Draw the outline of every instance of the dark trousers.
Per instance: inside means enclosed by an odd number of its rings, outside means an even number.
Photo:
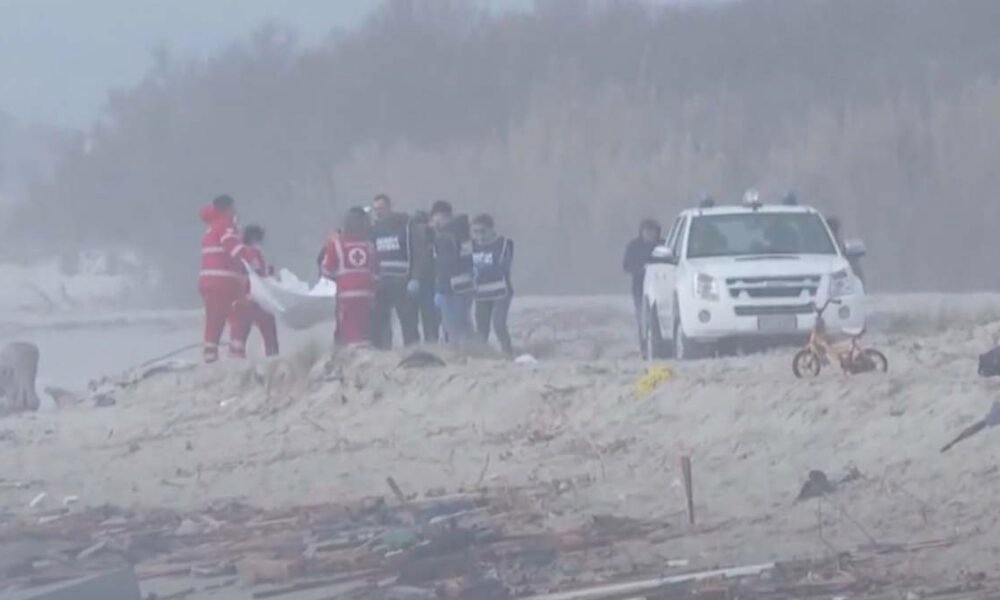
[[[508,328],[508,318],[512,300],[512,296],[494,300],[475,300],[475,316],[477,332],[483,341],[488,342],[491,330],[495,333],[505,355],[512,356],[513,352],[511,339]]]
[[[418,308],[418,315],[423,336],[423,341],[429,343],[435,343],[440,340],[441,318],[440,310],[435,306],[434,299],[435,290],[433,280],[422,282],[419,294],[417,298]]]
[[[636,289],[632,289],[632,294],[635,314],[635,318],[637,325],[639,348],[643,358],[648,358],[646,355],[645,334],[642,317],[643,303],[644,302],[643,295],[640,289],[637,294]]]
[[[392,320],[394,311],[399,321],[403,339],[403,344],[407,346],[417,343],[419,339],[417,311],[417,302],[407,293],[405,280],[386,279],[380,282],[376,290],[375,300],[371,317],[371,334],[372,344],[378,349],[391,349],[393,344],[393,331]]]

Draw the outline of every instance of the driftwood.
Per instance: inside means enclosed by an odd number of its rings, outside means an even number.
[[[39,358],[38,348],[33,344],[25,342],[14,342],[7,345],[0,350],[0,416],[25,411],[36,411],[39,407],[39,400],[35,388]]]
[[[129,560],[140,580],[171,578],[171,585],[207,591],[203,577],[228,576],[213,589],[243,585],[234,595],[257,598],[297,598],[310,589],[329,598],[452,598],[456,600],[621,600],[628,598],[687,600],[742,598],[762,600],[895,597],[912,588],[912,581],[878,575],[888,567],[877,563],[885,548],[856,558],[846,553],[830,558],[686,572],[687,561],[664,563],[655,556],[630,566],[628,573],[616,572],[618,544],[650,539],[665,524],[603,514],[572,529],[556,531],[539,519],[538,507],[549,492],[547,487],[490,490],[438,498],[409,498],[394,480],[390,486],[402,505],[376,497],[349,503],[266,510],[231,502],[196,512],[124,510],[108,506],[60,513],[55,520],[43,522],[33,512],[11,519],[0,532],[0,592],[33,593],[41,583],[61,581],[108,569],[109,561]],[[977,592],[978,597],[996,597],[1000,581],[980,578],[970,582],[937,582],[933,584],[974,585],[939,589]],[[955,543],[955,539],[895,548],[893,552],[910,552]],[[882,559],[894,563],[898,557]]]

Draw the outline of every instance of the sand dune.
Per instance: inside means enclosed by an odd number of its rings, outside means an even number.
[[[942,455],[939,447],[986,410],[996,396],[997,384],[976,377],[975,356],[991,344],[998,327],[982,323],[989,299],[942,328],[911,306],[875,309],[883,325],[869,340],[890,356],[890,374],[847,377],[831,370],[814,381],[795,381],[790,370],[791,348],[754,356],[670,365],[675,375],[646,397],[637,397],[632,386],[648,366],[635,360],[628,304],[597,301],[561,308],[547,302],[528,303],[517,313],[520,344],[539,355],[537,366],[513,365],[491,357],[465,358],[446,355],[446,368],[399,369],[400,355],[358,351],[329,355],[308,344],[279,362],[221,366],[159,375],[117,395],[117,406],[97,409],[88,405],[0,421],[0,473],[5,481],[36,481],[26,490],[0,485],[0,508],[21,513],[41,490],[53,501],[76,494],[84,505],[197,507],[233,497],[264,506],[284,506],[384,494],[387,474],[412,493],[491,486],[550,485],[553,491],[543,509],[555,528],[600,513],[662,520],[681,531],[686,527],[678,461],[683,454],[693,459],[698,525],[689,535],[643,548],[643,560],[686,558],[731,565],[848,550],[871,544],[907,544],[958,537],[948,548],[909,554],[898,568],[943,573],[964,569],[996,570],[1000,563],[995,532],[1000,477],[993,448],[1000,441],[988,431]],[[801,484],[814,468],[835,479],[855,469],[862,475],[822,501],[795,502]],[[925,327],[907,332],[906,311]]]

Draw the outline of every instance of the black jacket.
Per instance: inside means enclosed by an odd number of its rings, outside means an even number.
[[[460,215],[454,218],[444,229],[434,232],[433,243],[435,289],[437,293],[451,295],[455,293],[453,286],[456,276],[467,275],[471,286],[473,274],[473,266],[471,254],[471,242],[469,238],[469,227],[468,216]],[[463,246],[468,246],[468,256],[463,253]]]
[[[626,247],[623,263],[623,268],[625,272],[631,275],[631,290],[633,297],[641,297],[643,288],[643,281],[645,273],[645,267],[647,260],[651,255],[655,247],[664,244],[662,240],[651,242],[647,242],[641,237],[637,237],[629,242]]]

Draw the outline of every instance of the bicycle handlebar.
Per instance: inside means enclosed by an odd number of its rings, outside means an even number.
[[[833,297],[827,299],[825,303],[820,308],[814,304],[816,307],[817,314],[821,316],[824,312],[829,306],[831,304],[841,304],[842,301],[838,298],[831,298]]]

